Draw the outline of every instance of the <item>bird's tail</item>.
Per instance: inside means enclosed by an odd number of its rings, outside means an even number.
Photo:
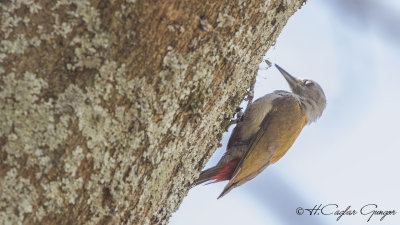
[[[218,165],[201,172],[199,178],[195,181],[193,185],[198,185],[207,181],[212,181],[208,183],[208,184],[222,181],[231,179],[236,167],[240,160],[241,159],[237,158],[222,165]]]

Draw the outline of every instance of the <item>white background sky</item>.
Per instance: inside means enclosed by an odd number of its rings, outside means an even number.
[[[275,46],[270,49],[265,57],[281,66],[294,76],[311,78],[319,83],[323,88],[327,97],[327,107],[322,117],[317,122],[305,127],[293,146],[281,160],[269,167],[254,179],[232,191],[221,199],[216,199],[227,182],[195,187],[190,191],[178,210],[170,219],[170,225],[223,224],[269,224],[278,225],[282,224],[333,225],[379,224],[384,225],[400,224],[400,116],[400,0],[309,0],[289,21],[280,35]],[[278,71],[273,67],[266,69],[265,63],[261,63],[255,90],[256,99],[277,89],[288,90],[288,85]],[[341,211],[349,206],[359,212],[354,216],[345,216],[336,222],[336,216],[322,216],[296,215],[297,207],[310,208],[320,204],[338,204]],[[359,211],[362,206],[371,203],[377,204],[379,210],[397,210],[397,215],[387,217],[381,222],[379,216],[374,217],[367,223],[368,216],[360,215]],[[210,167],[215,165],[225,150],[230,133],[224,133],[221,146],[205,167]]]

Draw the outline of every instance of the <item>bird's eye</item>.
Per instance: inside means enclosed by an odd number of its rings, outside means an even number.
[[[305,80],[304,83],[304,85],[309,86],[313,85],[314,83],[310,80]]]

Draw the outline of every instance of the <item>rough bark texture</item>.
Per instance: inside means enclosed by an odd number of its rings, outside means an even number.
[[[135,0],[14,0],[0,2],[0,171],[0,224],[166,224],[171,213],[176,210],[191,184],[218,145],[222,133],[255,76],[262,57],[275,40],[287,20],[302,4],[303,0],[226,1],[218,0],[199,1],[165,0],[161,1]]]

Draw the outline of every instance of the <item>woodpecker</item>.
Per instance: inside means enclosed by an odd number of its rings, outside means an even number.
[[[276,162],[285,155],[296,139],[305,125],[311,123],[319,118],[322,114],[326,105],[326,97],[320,85],[314,81],[309,79],[295,78],[279,66],[275,65],[288,83],[291,90],[291,92],[280,90],[275,91],[258,99],[248,106],[232,133],[228,142],[227,149],[225,153],[216,166],[210,168],[201,172],[200,177],[194,182],[194,186],[207,181],[211,183],[230,180],[218,198],[222,197],[234,188],[239,186],[254,178],[268,166]]]

